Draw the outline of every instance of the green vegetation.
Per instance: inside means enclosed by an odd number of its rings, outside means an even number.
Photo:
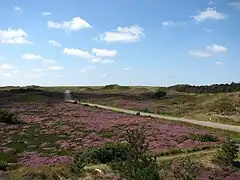
[[[174,148],[164,151],[157,153],[158,158],[159,157],[164,156],[169,156],[178,154],[189,153],[201,151],[205,150],[214,149],[218,148],[218,146],[213,146],[206,145],[198,147],[197,147],[186,149],[176,148],[175,150]]]
[[[19,124],[24,123],[18,118],[17,117],[14,113],[13,113],[6,110],[4,110],[0,109],[0,122],[6,123],[9,124]]]
[[[106,85],[100,89],[105,89],[106,90],[107,89],[111,89],[109,90],[117,88],[120,86],[117,84],[109,84],[111,85]]]
[[[232,115],[236,113],[237,111],[236,107],[234,105],[232,101],[231,103],[231,100],[227,98],[223,98],[221,99],[220,99],[216,101],[212,104],[211,105],[211,109],[210,107],[211,111],[212,111],[222,115]]]
[[[76,156],[74,162],[72,166],[72,172],[84,172],[84,167],[88,164],[109,163],[112,168],[113,169],[121,174],[121,176],[128,180],[133,180],[137,179],[142,180],[156,180],[160,179],[158,170],[159,168],[157,164],[156,157],[148,153],[148,144],[144,134],[143,129],[138,129],[134,130],[128,130],[125,139],[127,143],[113,144],[107,144],[101,147],[91,149],[87,151]]]
[[[218,142],[219,141],[216,137],[211,134],[192,134],[190,137],[190,139],[199,141],[204,142]]]
[[[162,88],[161,88],[157,89],[158,90],[154,93],[154,97],[158,99],[159,99],[166,96],[167,94],[167,92],[162,90]]]
[[[240,91],[240,83],[236,83],[232,82],[231,84],[215,84],[207,86],[201,86],[183,85],[176,85],[168,88],[181,92],[194,93],[218,93],[233,92]]]
[[[128,130],[126,136],[125,141],[126,139],[128,150],[127,159],[124,161],[116,161],[112,163],[111,164],[112,168],[120,173],[124,179],[131,180],[136,180],[134,179],[143,180],[157,180],[161,179],[160,176],[159,171],[159,167],[157,164],[156,156],[151,155],[148,151],[148,143],[145,136],[143,127],[140,129],[132,130]]]
[[[82,154],[81,153],[80,159],[84,159],[88,164],[92,164],[107,163],[118,160],[125,160],[127,156],[128,152],[128,147],[124,144],[119,144],[112,143],[110,144],[106,144],[102,146],[88,150]]]
[[[3,171],[7,170],[8,164],[4,161],[0,161],[0,172],[2,170]]]
[[[229,136],[222,145],[221,149],[219,150],[217,155],[217,159],[221,162],[228,165],[233,165],[235,161],[238,157],[239,150],[237,144],[236,146],[236,141],[231,139]]]

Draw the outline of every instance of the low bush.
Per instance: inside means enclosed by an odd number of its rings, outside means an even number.
[[[190,134],[190,139],[203,142],[218,142],[219,140],[214,136],[210,134],[192,134],[191,136]]]
[[[166,96],[167,94],[167,92],[162,90],[163,89],[158,89],[154,94],[154,98],[158,98],[158,99]]]
[[[74,162],[72,165],[72,171],[75,172],[81,172],[85,166],[89,164],[108,163],[115,161],[123,161],[127,159],[128,149],[127,144],[114,143],[110,143],[99,147],[90,149],[85,152],[79,154],[75,156],[74,161]]]
[[[1,110],[0,108],[0,122],[1,122],[9,124],[19,124],[23,123],[22,121],[17,118],[15,114],[6,110]]]
[[[107,163],[118,160],[118,161],[127,160],[128,150],[127,144],[113,143],[110,144],[108,144],[95,148],[91,149],[84,153],[83,156],[87,157],[88,161],[88,163]]]
[[[225,164],[229,165],[233,165],[235,161],[238,157],[238,154],[239,150],[237,144],[236,146],[236,141],[232,140],[229,136],[222,145],[220,150],[218,151],[217,156],[217,160]]]

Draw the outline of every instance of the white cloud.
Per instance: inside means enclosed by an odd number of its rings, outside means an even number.
[[[225,53],[229,50],[225,47],[220,45],[214,44],[210,45],[212,46],[205,46],[207,47],[203,50],[197,50],[189,51],[188,53],[192,56],[198,58],[206,58],[211,57],[217,54],[224,53]]]
[[[28,36],[26,32],[23,31],[25,30],[19,29],[14,29],[10,28],[6,30],[0,30],[0,43],[7,44],[34,44],[28,40]]]
[[[71,21],[67,21],[59,22],[48,21],[48,27],[51,28],[63,29],[72,30],[79,30],[85,28],[91,28],[91,25],[86,21],[79,17],[74,17]]]
[[[14,10],[17,11],[21,11],[21,8],[17,6],[14,6]]]
[[[65,69],[61,66],[58,66],[54,65],[47,68],[50,70],[62,70]]]
[[[132,68],[126,67],[127,68],[123,68],[123,70],[128,71],[132,70]]]
[[[14,69],[14,67],[8,64],[1,64],[0,67],[0,69]]]
[[[95,68],[93,67],[95,66],[89,66],[91,65],[87,66],[81,69],[80,72],[81,73],[86,73]]]
[[[96,40],[100,40],[105,41],[109,43],[113,42],[117,42],[132,43],[137,42],[141,39],[144,34],[144,32],[143,34],[144,29],[136,25],[135,26],[125,27],[118,27],[116,31],[110,32],[111,31],[106,32],[103,34],[98,35],[98,38],[97,36]]]
[[[116,56],[117,53],[118,52],[113,50],[99,49],[94,48],[93,47],[92,52],[96,54],[96,56],[93,55],[86,51],[85,51],[78,49],[65,48],[64,51],[65,54],[73,55],[74,56],[85,59],[89,61],[94,63],[98,63],[107,64],[114,63],[115,61],[111,59],[108,58],[115,56]]]
[[[237,2],[233,2],[229,3],[230,5],[231,6],[235,8],[240,10],[240,0],[239,2],[235,1]]]
[[[225,19],[227,17],[224,13],[220,12],[218,12],[213,8],[208,7],[207,9],[201,12],[199,12],[199,14],[195,16],[191,16],[198,22],[201,22],[205,20],[218,20]]]
[[[23,54],[22,55],[22,59],[31,60],[42,60],[45,59],[41,56],[37,54],[31,53],[25,53]]]
[[[60,47],[61,47],[61,44],[53,40],[49,40],[48,43],[53,46]]]
[[[42,12],[43,17],[44,16],[48,16],[52,14],[51,12]]]
[[[96,56],[103,57],[113,57],[117,55],[117,51],[115,50],[100,49],[93,48],[92,51],[92,52],[96,54]]]
[[[213,31],[212,29],[204,28],[204,31],[209,33]]]
[[[214,44],[210,45],[212,46],[208,46],[207,45],[206,50],[212,53],[224,53],[228,51],[229,50],[225,47],[220,45]]]
[[[224,63],[220,61],[216,61],[215,64],[218,65],[224,65]]]
[[[208,52],[204,51],[189,51],[188,53],[192,56],[198,58],[207,58],[212,56],[212,54]]]
[[[172,27],[180,25],[184,25],[187,23],[183,22],[179,22],[169,21],[164,21],[160,24],[164,27]]]
[[[35,68],[37,69],[33,69],[30,71],[37,72],[43,72],[43,69],[39,68]]]
[[[66,54],[75,56],[85,59],[92,59],[95,57],[89,53],[90,52],[79,50],[81,49],[66,48],[64,50],[65,55]]]

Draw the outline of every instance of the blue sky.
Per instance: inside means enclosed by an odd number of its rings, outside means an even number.
[[[186,0],[182,1],[170,0],[123,0],[119,1],[113,0],[65,0],[57,1],[1,0],[0,10],[0,85],[29,85],[33,84],[44,85],[102,85],[115,83],[123,85],[167,85],[187,83],[192,84],[203,84],[222,83],[234,81],[239,83],[240,77],[240,28],[239,24],[240,14],[240,1],[218,0]]]

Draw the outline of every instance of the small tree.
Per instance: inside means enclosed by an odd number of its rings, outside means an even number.
[[[128,145],[128,156],[126,161],[116,162],[115,162],[111,164],[113,168],[113,169],[118,170],[123,177],[127,180],[159,180],[160,178],[159,171],[158,173],[159,168],[157,164],[156,157],[148,153],[148,143],[145,136],[143,128],[139,129],[133,130],[128,130],[126,136],[125,140],[127,141]]]
[[[217,159],[226,164],[231,165],[232,165],[237,158],[238,158],[238,154],[239,150],[237,144],[236,146],[236,141],[233,140],[229,137],[227,137],[227,139],[225,141],[222,145],[221,149],[219,150],[217,155]]]

